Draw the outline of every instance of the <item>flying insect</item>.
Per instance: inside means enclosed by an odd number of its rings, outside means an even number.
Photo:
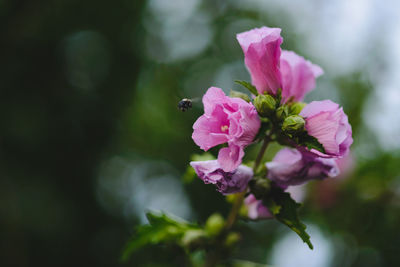
[[[193,104],[193,103],[198,101],[198,98],[192,99],[186,98],[181,99],[178,103],[178,109],[182,111],[183,112],[184,112],[192,108]]]

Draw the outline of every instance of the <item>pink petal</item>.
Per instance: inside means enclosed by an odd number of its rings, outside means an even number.
[[[220,149],[218,156],[218,162],[223,170],[223,171],[228,172],[230,172],[234,170],[241,164],[243,156],[244,156],[244,152],[243,148],[233,144],[231,144],[227,147]]]
[[[242,134],[238,140],[238,145],[246,146],[253,142],[254,139],[258,132],[261,125],[261,121],[260,120],[257,112],[254,106],[250,103],[246,103],[246,105],[241,107],[240,111],[241,117],[240,121],[240,125],[242,129]]]
[[[308,118],[307,118],[306,122],[305,127],[309,135],[316,137],[321,144],[323,144],[325,151],[329,154],[335,155],[339,153],[338,148],[338,144],[336,141],[336,134],[338,130],[339,126],[339,122],[331,118],[331,114],[327,112],[323,112],[319,114]]]
[[[315,81],[318,76],[322,75],[323,71],[319,66],[313,64],[302,57],[291,51],[287,51],[283,50],[280,60],[280,69],[282,76],[282,87],[283,85],[282,95],[285,100],[293,96],[295,101],[300,101],[304,99],[305,94],[315,88]]]
[[[221,131],[221,122],[215,117],[210,117],[203,115],[197,119],[193,126],[194,132],[193,130],[192,138],[197,145],[202,149],[206,151],[212,147],[221,144],[228,142],[228,136]]]
[[[299,115],[306,118],[317,114],[321,112],[328,111],[336,111],[339,107],[339,105],[329,100],[324,100],[322,101],[314,101],[306,105],[302,110]]]
[[[264,93],[266,91],[275,94],[278,88],[281,88],[281,75],[279,69],[279,59],[281,54],[281,50],[280,46],[283,40],[283,39],[280,35],[281,29],[275,28],[262,27],[238,34],[237,39],[243,50],[245,57],[245,63],[251,75],[252,83],[257,89],[260,94]]]
[[[210,87],[207,91],[205,95],[203,96],[202,100],[204,107],[205,114],[211,114],[211,113],[214,109],[215,105],[219,104],[217,103],[222,103],[226,101],[227,96],[225,94],[222,89],[215,87]]]
[[[223,175],[219,174],[209,175],[213,173],[220,168],[219,164],[218,164],[217,160],[209,160],[207,161],[194,161],[190,162],[190,164],[194,169],[196,173],[200,178],[204,180],[206,176],[207,178],[205,182],[215,184],[221,179],[223,178]]]

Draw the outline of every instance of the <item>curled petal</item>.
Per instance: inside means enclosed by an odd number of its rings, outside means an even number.
[[[317,157],[309,153],[305,154],[296,149],[284,148],[278,152],[273,161],[265,163],[268,170],[267,177],[283,188],[287,188],[289,186],[302,184],[309,180],[318,179],[324,179],[330,177],[335,177],[340,173],[335,160]]]
[[[243,50],[245,57],[245,63],[251,75],[252,83],[260,94],[267,92],[274,94],[276,94],[278,88],[281,88],[281,75],[279,69],[281,50],[280,46],[283,40],[283,39],[280,35],[281,29],[275,28],[262,27],[238,34],[237,39]]]
[[[197,175],[207,184],[212,184],[216,185],[218,191],[224,194],[228,194],[242,192],[246,189],[249,181],[253,176],[253,172],[251,168],[241,165],[236,169],[234,171],[228,172],[223,171],[220,165],[217,160],[212,160],[208,161],[194,161],[189,164],[194,168]]]
[[[347,116],[339,106],[339,105],[329,100],[323,101],[314,101],[304,107],[299,115],[304,117],[306,122],[305,127],[309,135],[314,136],[322,144],[325,150],[325,154],[312,149],[311,152],[323,157],[343,157],[347,154],[352,143],[353,142],[351,125],[349,124]]]

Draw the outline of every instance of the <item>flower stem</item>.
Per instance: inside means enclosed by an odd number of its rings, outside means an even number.
[[[245,196],[247,192],[247,187],[243,192],[239,193],[235,199],[231,210],[227,218],[226,223],[224,229],[225,232],[228,232],[235,222],[236,220],[241,207]],[[264,138],[262,146],[258,154],[255,162],[253,168],[253,172],[256,173],[259,166],[267,148],[269,143],[271,140],[270,135],[268,135]]]
[[[237,194],[237,197],[236,197],[225,224],[224,227],[216,241],[217,249],[208,253],[205,265],[206,267],[210,267],[214,266],[219,262],[221,255],[218,254],[222,253],[219,251],[220,247],[220,243],[222,243],[224,239],[227,235],[232,227],[235,223],[238,217],[239,212],[244,200],[248,186],[243,192]],[[253,168],[253,172],[256,173],[264,155],[272,136],[268,135],[264,138],[262,146],[258,154],[255,162]]]
[[[253,167],[253,170],[254,174],[256,173],[263,157],[271,139],[270,135],[267,135],[264,139],[263,143],[258,155],[257,156],[255,163]]]

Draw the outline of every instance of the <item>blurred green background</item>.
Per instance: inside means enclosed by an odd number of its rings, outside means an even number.
[[[353,127],[354,141],[351,157],[341,165],[344,173],[338,178],[293,189],[293,194],[305,203],[301,216],[307,224],[315,249],[311,252],[290,230],[274,221],[241,224],[244,236],[233,258],[281,266],[398,266],[400,250],[400,118],[397,111],[400,100],[400,54],[398,48],[400,40],[400,4],[395,1],[318,1],[314,0],[294,1],[223,1],[177,0],[121,1],[67,0],[50,1],[0,0],[0,116],[1,120],[0,143],[0,266],[118,265],[121,251],[136,225],[146,223],[144,212],[149,209],[164,210],[191,221],[202,223],[215,211],[226,214],[229,206],[224,199],[212,186],[204,185],[199,179],[188,185],[181,182],[191,154],[201,152],[191,140],[192,124],[202,112],[201,101],[195,102],[192,111],[182,113],[175,107],[182,97],[199,99],[209,86],[218,86],[228,92],[232,89],[241,90],[233,81],[250,79],[243,63],[243,55],[235,37],[236,33],[265,25],[282,28],[283,48],[293,50],[320,65],[326,74],[317,81],[317,89],[307,96],[307,100],[330,98],[343,106]],[[158,247],[147,249],[132,258],[127,266],[174,266],[175,254]]]

